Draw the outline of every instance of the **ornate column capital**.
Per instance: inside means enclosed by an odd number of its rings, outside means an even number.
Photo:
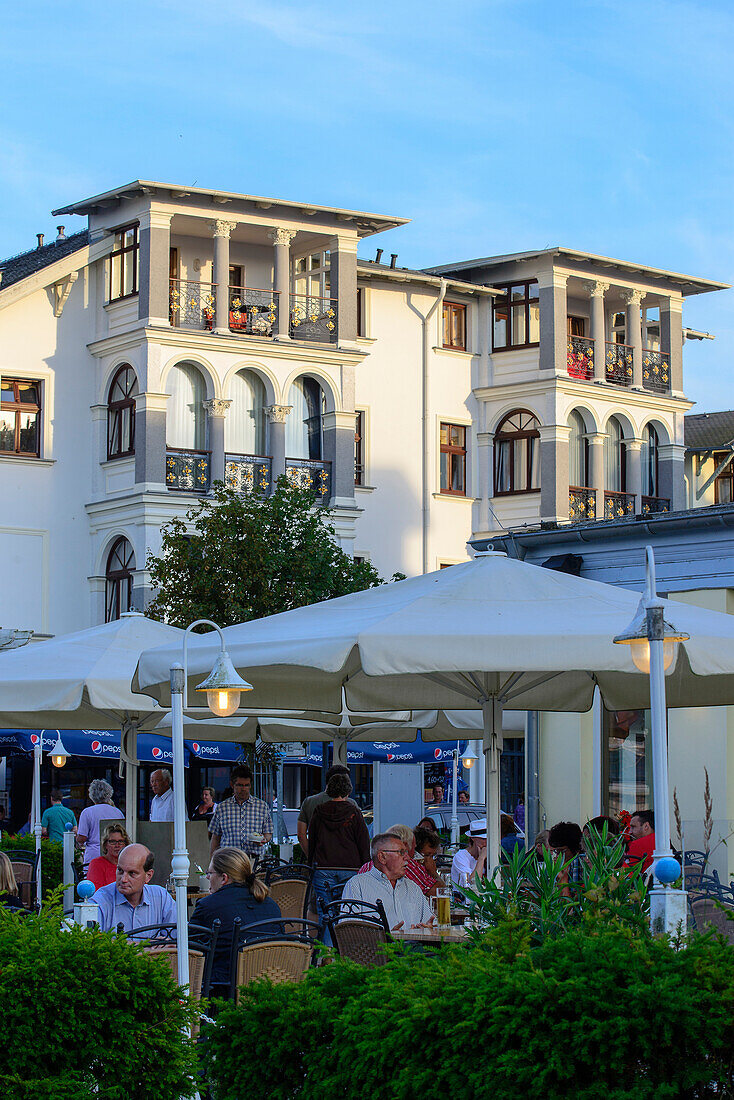
[[[633,306],[635,305],[640,306],[644,292],[639,289],[626,288],[621,291],[621,295],[623,299],[628,305]]]
[[[214,237],[229,238],[232,232],[236,228],[237,223],[222,219],[218,219],[210,223],[211,230]]]
[[[231,400],[216,398],[204,400],[203,404],[209,416],[220,417],[224,417],[232,404]]]
[[[280,245],[289,246],[296,234],[296,232],[282,227],[276,227],[270,230],[268,235],[275,245]]]
[[[292,408],[292,406],[279,405],[264,406],[265,412],[271,422],[281,424],[285,423],[286,419]]]
[[[585,280],[584,283],[585,288],[592,298],[603,298],[605,293],[609,290],[610,284],[606,282],[594,280]]]

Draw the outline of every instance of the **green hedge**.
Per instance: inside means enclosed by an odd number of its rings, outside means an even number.
[[[62,844],[43,839],[41,843],[41,858],[43,893],[44,897],[59,886],[69,884],[63,882],[63,848]],[[35,837],[30,835],[19,837],[8,837],[4,836],[0,845],[0,850],[7,852],[11,859],[13,851],[21,850],[35,852]],[[75,852],[75,860],[79,856]]]
[[[183,1033],[192,1011],[188,1001],[181,998],[167,961],[145,954],[139,945],[109,933],[81,929],[61,930],[58,916],[46,912],[28,917],[15,916],[0,908],[0,995],[3,1041],[0,1045],[0,1082],[3,1094],[18,1100],[124,1100],[174,1100],[194,1094],[191,1079],[196,1071],[194,1045]]]
[[[375,1100],[479,1100],[600,1100],[644,1100],[731,1095],[734,1040],[734,950],[707,937],[692,937],[685,949],[622,929],[575,930],[530,949],[531,931],[526,923],[508,921],[487,935],[483,948],[446,947],[436,952],[397,956],[384,967],[368,970],[340,961],[313,971],[300,986],[254,985],[245,992],[240,1007],[227,1006],[206,1033],[204,1060],[217,1100],[296,1100],[360,1095]]]

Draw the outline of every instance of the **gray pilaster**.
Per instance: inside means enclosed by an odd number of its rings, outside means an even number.
[[[224,334],[229,333],[229,277],[230,255],[230,235],[237,224],[222,219],[218,219],[211,224],[214,245],[213,281],[216,285],[215,294],[215,331]]]
[[[606,330],[604,294],[609,287],[609,283],[599,282],[592,283],[590,295],[591,301],[591,337],[594,341],[594,381],[605,381],[606,345]]]
[[[269,420],[269,449],[271,457],[271,480],[274,489],[279,477],[285,475],[285,431],[286,419],[291,410],[292,406],[276,405],[270,405],[264,410]]]
[[[150,210],[141,216],[139,228],[139,287],[138,316],[146,322],[158,325],[169,325],[170,229],[172,214]]]
[[[290,340],[290,245],[295,233],[282,227],[277,227],[271,231],[269,235],[274,244],[274,264],[273,289],[277,297],[277,318],[275,339],[280,340]]]
[[[554,272],[539,278],[540,337],[539,354],[539,368],[543,370],[566,372],[567,362],[567,292],[566,288],[567,276]]]
[[[686,491],[684,475],[685,446],[680,444],[666,444],[659,447],[659,493],[661,497],[669,499],[671,510],[675,511],[686,509]]]
[[[643,389],[641,319],[640,310],[642,293],[638,290],[632,289],[624,292],[623,296],[626,303],[626,335],[627,343],[632,347],[633,363],[633,373],[632,384],[633,388]]]
[[[337,299],[337,340],[339,345],[356,341],[357,337],[357,243],[356,238],[338,238],[331,250],[331,296]]]
[[[137,484],[148,483],[165,486],[166,440],[166,405],[169,395],[146,392],[135,397],[135,480]]]
[[[569,511],[569,447],[568,443],[571,430],[567,425],[548,425],[540,427],[540,473],[541,495],[541,520],[551,522],[561,522],[568,519]]]
[[[210,482],[224,481],[225,475],[225,445],[224,441],[225,417],[232,401],[221,399],[211,399],[203,402],[207,411],[208,445],[211,455],[211,473]]]
[[[682,298],[670,298],[660,303],[661,350],[668,353],[670,358],[671,393],[676,394],[683,394],[682,341]]]
[[[324,458],[331,463],[331,503],[337,505],[354,505],[354,461],[355,413],[337,412],[329,412],[324,415],[323,422]]]
[[[642,513],[642,448],[645,442],[641,439],[629,439],[625,441],[626,453],[627,484],[626,491],[635,495],[635,514]]]
[[[604,441],[606,437],[605,433],[589,433],[587,437],[589,444],[589,487],[594,489],[596,493],[596,518],[602,518],[604,513]]]

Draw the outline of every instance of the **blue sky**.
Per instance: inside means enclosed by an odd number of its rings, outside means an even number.
[[[364,256],[380,245],[407,266],[423,266],[477,256],[560,244],[734,283],[733,6],[729,0],[459,0],[450,5],[424,0],[375,0],[365,5],[325,3],[129,0],[118,6],[83,0],[64,6],[41,0],[29,6],[2,0],[3,111],[0,117],[0,256],[34,246],[36,232],[54,233],[51,208],[140,177],[410,216],[412,223],[363,245]],[[686,345],[686,389],[700,411],[734,407],[729,381],[734,348],[734,291],[693,298],[685,308],[684,323],[716,334],[716,341]]]

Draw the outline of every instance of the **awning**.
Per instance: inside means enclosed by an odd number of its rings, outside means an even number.
[[[120,732],[112,730],[61,730],[60,734],[63,746],[70,755],[114,761],[120,760]],[[59,735],[58,730],[2,730],[0,734],[0,755],[18,753],[31,754],[42,736],[43,742],[43,751],[48,752],[53,748]],[[191,756],[211,764],[227,764],[237,762],[242,754],[242,746],[232,742],[185,741],[184,763],[188,768]],[[170,739],[151,733],[139,732],[137,736],[138,759],[144,763],[172,764],[172,749]]]
[[[413,742],[349,742],[347,746],[347,759],[349,764],[368,763],[451,763],[457,741],[424,743],[420,736]],[[304,757],[287,756],[285,762],[321,766],[323,742],[310,742],[308,748],[308,753]],[[465,753],[468,741],[459,741],[459,753]]]

